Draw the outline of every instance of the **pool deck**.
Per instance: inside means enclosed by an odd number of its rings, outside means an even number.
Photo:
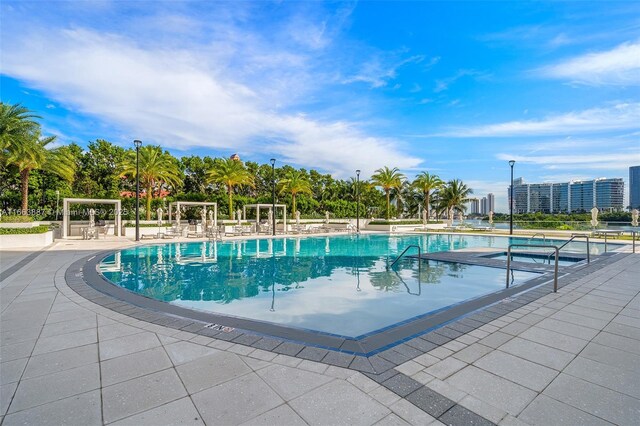
[[[640,254],[630,254],[631,248],[569,281],[556,294],[547,292],[517,304],[516,309],[495,308],[475,318],[486,318],[467,332],[436,331],[424,340],[423,351],[403,345],[384,354],[390,363],[373,374],[333,365],[327,357],[320,362],[284,354],[285,350],[267,350],[147,322],[89,301],[68,286],[66,272],[73,263],[97,252],[135,245],[130,240],[59,241],[39,252],[15,250],[1,252],[0,325],[0,422],[4,425],[79,424],[157,425],[166,424],[276,424],[280,425],[313,424],[420,424],[506,424],[637,424],[640,414]]]

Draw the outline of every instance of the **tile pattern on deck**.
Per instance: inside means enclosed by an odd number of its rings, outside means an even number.
[[[372,424],[531,424],[568,423],[629,424],[640,416],[640,394],[637,367],[640,356],[640,285],[632,278],[640,272],[640,255],[629,256],[589,274],[578,274],[557,294],[535,290],[519,298],[493,307],[370,358],[364,368],[362,358],[266,338],[252,341],[244,332],[231,336],[196,334],[201,328],[179,323],[180,319],[147,321],[127,315],[137,312],[110,299],[112,306],[94,304],[67,287],[64,271],[89,251],[63,251],[56,244],[38,258],[37,267],[21,269],[2,282],[2,294],[11,294],[10,301],[2,305],[2,357],[0,407],[3,424],[60,424],[64,418],[83,424],[332,424],[339,423]]]

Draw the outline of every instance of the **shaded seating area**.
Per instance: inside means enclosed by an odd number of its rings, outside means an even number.
[[[264,234],[268,235],[273,233],[272,228],[273,216],[276,212],[273,211],[273,204],[250,204],[243,206],[243,220],[247,221],[247,210],[256,209],[255,232],[259,234]],[[287,229],[287,208],[285,204],[275,204],[275,210],[282,209],[282,229],[278,229],[276,224],[276,233],[286,233]],[[260,210],[268,212],[266,220],[262,220],[260,213],[262,211]]]
[[[88,212],[89,220],[87,224],[72,227],[71,216],[75,216],[76,211],[71,209],[71,205],[107,205],[112,206],[114,221],[113,228],[115,236],[120,236],[121,224],[121,201],[118,199],[94,199],[72,198],[63,198],[63,213],[62,238],[67,238],[71,236],[76,236],[76,229],[78,231],[77,235],[85,239],[92,239],[105,238],[109,232],[112,225],[107,223],[104,219],[95,220],[96,212],[92,207]]]
[[[196,238],[218,238],[219,232],[217,221],[217,202],[179,201],[169,203],[168,221],[170,225],[162,236],[165,238],[181,237]],[[192,208],[195,207],[200,207],[200,222],[196,219],[189,219],[188,224],[182,224],[181,217],[182,213],[185,208]]]

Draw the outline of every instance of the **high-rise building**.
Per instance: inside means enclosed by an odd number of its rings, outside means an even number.
[[[488,214],[489,211],[495,212],[495,197],[493,193],[488,193],[486,199],[487,197],[487,201],[486,210],[487,210],[485,214]]]
[[[633,166],[629,168],[629,207],[632,209],[640,209],[640,166]]]
[[[469,199],[469,214],[476,214],[480,213],[479,202],[480,201],[476,198],[473,198]]]
[[[487,209],[488,202],[487,197],[484,197],[480,199],[480,213],[484,215],[488,214],[488,207]]]
[[[623,209],[624,183],[623,178],[602,178],[586,181],[573,181],[566,183],[547,183],[527,184],[520,178],[514,181],[514,213],[531,213],[536,212],[549,213],[572,212],[588,212],[595,206],[602,211],[618,211]]]

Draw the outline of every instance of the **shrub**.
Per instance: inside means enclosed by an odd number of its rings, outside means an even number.
[[[0,228],[0,235],[9,235],[30,234],[39,234],[44,233],[50,230],[49,226],[43,225],[29,228]]]
[[[32,222],[34,221],[32,217],[31,216],[13,215],[3,215],[0,220],[0,222],[7,223],[25,223]]]

